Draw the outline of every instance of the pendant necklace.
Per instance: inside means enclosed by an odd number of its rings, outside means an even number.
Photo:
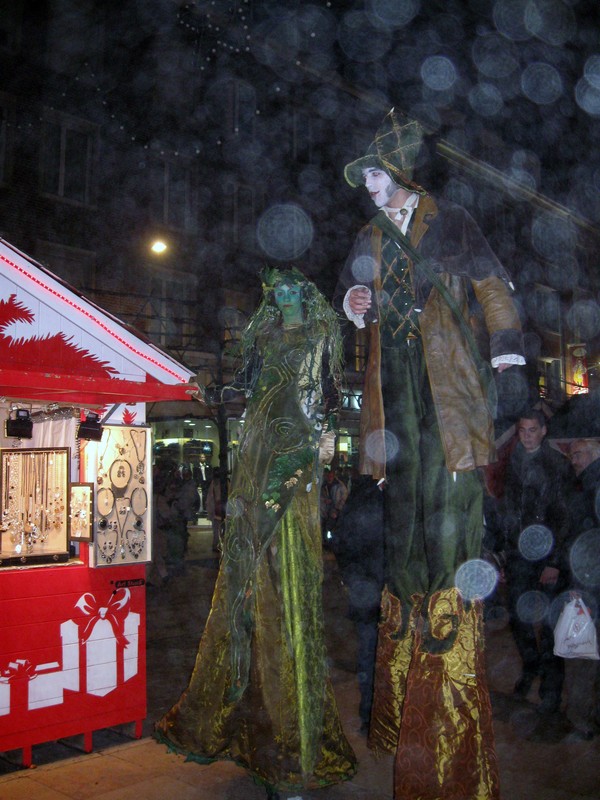
[[[130,429],[130,435],[138,462],[135,471],[135,476],[140,484],[145,484],[145,469],[146,443],[147,430],[138,430]]]

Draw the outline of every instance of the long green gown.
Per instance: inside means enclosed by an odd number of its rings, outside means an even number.
[[[190,683],[178,702],[157,725],[157,736],[178,751],[199,762],[229,758],[250,771],[254,778],[269,788],[295,790],[329,785],[353,777],[356,759],[341,727],[327,667],[322,606],[322,552],[318,502],[319,484],[318,445],[321,429],[318,413],[322,402],[320,383],[324,330],[311,337],[303,325],[289,329],[278,327],[257,339],[262,361],[259,379],[248,402],[246,418],[231,482],[223,556],[208,617]]]

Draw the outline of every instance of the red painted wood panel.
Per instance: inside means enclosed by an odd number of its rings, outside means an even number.
[[[0,751],[23,749],[25,762],[29,761],[32,745],[128,722],[137,722],[136,732],[141,731],[141,721],[146,717],[146,646],[145,567],[140,565],[91,569],[83,564],[4,571],[0,574]]]

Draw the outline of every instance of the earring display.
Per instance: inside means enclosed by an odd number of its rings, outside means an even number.
[[[96,488],[94,526],[94,562],[96,566],[119,565],[149,561],[151,557],[150,530],[151,511],[147,491],[149,476],[147,470],[150,463],[151,428],[104,425],[103,440],[97,443],[86,443],[86,458],[88,462],[95,454],[96,472]],[[86,474],[90,476],[90,463],[86,467]]]
[[[70,499],[69,467],[70,455],[69,448],[2,450],[0,464],[1,477],[0,566],[11,566],[21,564],[46,563],[67,561],[69,557]]]

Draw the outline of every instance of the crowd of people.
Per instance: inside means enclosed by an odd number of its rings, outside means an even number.
[[[567,741],[589,740],[600,733],[600,675],[597,660],[585,658],[566,659],[554,654],[554,629],[565,604],[574,597],[582,597],[595,622],[600,643],[600,441],[596,439],[549,439],[547,415],[537,407],[522,412],[497,470],[501,475],[485,495],[485,556],[497,569],[498,581],[494,595],[487,599],[497,614],[500,607],[506,614],[520,661],[520,673],[512,692],[517,699],[534,701],[539,715],[563,714]],[[321,521],[324,547],[334,552],[347,593],[349,617],[355,621],[357,636],[357,671],[360,693],[359,714],[363,731],[368,731],[373,699],[374,669],[381,594],[384,582],[383,490],[371,476],[339,477],[340,471],[326,469],[321,490]],[[581,535],[591,532],[587,542]]]
[[[208,464],[206,456],[202,454],[197,465],[179,464],[171,458],[157,458],[153,466],[153,557],[152,570],[149,581],[161,586],[171,578],[183,574],[190,533],[189,526],[197,524],[200,516],[206,516],[214,527],[213,550],[218,549],[222,517],[220,498],[220,480],[219,471]]]
[[[600,731],[600,683],[596,687],[597,661],[585,659],[566,659],[555,655],[554,629],[565,603],[573,596],[581,596],[597,624],[600,599],[600,538],[588,538],[600,525],[600,442],[594,439],[551,440],[548,436],[549,421],[541,410],[533,409],[522,413],[516,424],[516,432],[506,460],[505,474],[495,497],[487,497],[486,514],[488,555],[499,567],[501,578],[499,590],[504,596],[512,632],[521,662],[521,672],[514,688],[515,697],[528,698],[537,678],[538,710],[541,714],[556,714],[563,710],[573,729],[567,733],[569,740],[590,739]]]

